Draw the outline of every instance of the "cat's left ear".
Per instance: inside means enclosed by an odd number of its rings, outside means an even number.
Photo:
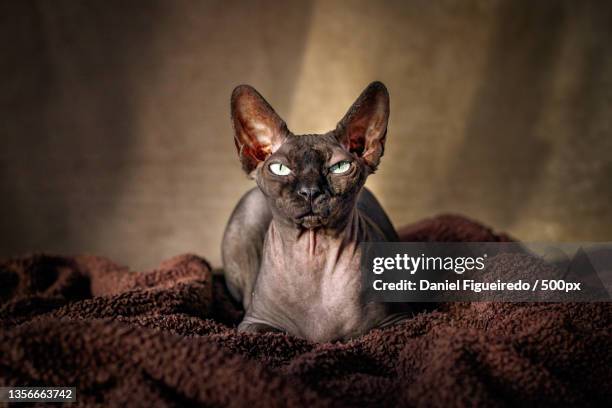
[[[340,143],[351,152],[360,156],[371,171],[375,171],[383,154],[390,108],[389,107],[389,94],[384,84],[380,82],[373,82],[366,88],[350,108],[344,117],[338,124],[336,131],[336,136]]]

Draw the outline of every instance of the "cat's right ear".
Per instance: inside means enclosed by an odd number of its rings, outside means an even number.
[[[244,170],[250,175],[260,162],[264,160],[271,154],[277,150],[284,141],[288,133],[286,125],[262,96],[252,87],[248,85],[240,85],[234,89],[231,99],[231,114],[234,130],[234,140]]]

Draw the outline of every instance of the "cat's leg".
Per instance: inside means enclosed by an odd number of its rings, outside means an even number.
[[[407,320],[411,320],[420,310],[419,305],[423,305],[425,304],[402,302],[392,302],[385,304],[387,316],[376,324],[374,328],[382,328],[401,323]]]
[[[222,243],[222,255],[225,278],[229,291],[236,300],[242,303],[246,310],[250,304],[253,288],[260,267],[263,244],[265,236],[272,218],[272,214],[264,196],[258,188],[253,188],[242,197],[234,210],[226,227]]]
[[[238,332],[253,333],[278,332],[279,333],[283,331],[275,327],[268,325],[264,323],[254,322],[248,322],[244,320],[238,326]]]

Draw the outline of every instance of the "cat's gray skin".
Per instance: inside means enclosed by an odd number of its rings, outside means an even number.
[[[359,243],[369,241],[397,241],[397,234],[384,211],[371,192],[363,187],[367,176],[375,171],[383,154],[389,113],[389,97],[385,85],[375,81],[367,87],[334,130],[322,135],[293,135],[271,107],[255,89],[246,85],[239,86],[233,91],[231,109],[235,135],[235,142],[243,168],[258,185],[243,196],[231,216],[223,238],[222,252],[226,281],[231,294],[246,308],[245,316],[238,329],[242,331],[284,331],[307,340],[321,342],[355,337],[369,330],[392,322],[396,317],[385,303],[366,303],[361,279]],[[351,163],[347,170],[338,174],[339,166],[333,166],[344,161]],[[273,164],[278,172],[279,165],[289,174],[274,174]]]

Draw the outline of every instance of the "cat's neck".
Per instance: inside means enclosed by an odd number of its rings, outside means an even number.
[[[348,246],[354,246],[363,241],[367,235],[364,222],[358,209],[354,208],[345,220],[341,227],[329,228],[322,226],[318,228],[309,229],[294,225],[287,224],[273,219],[268,230],[268,244],[273,246],[282,251],[288,257],[295,256],[300,259],[319,257],[323,259],[327,258],[329,254],[341,251]]]

